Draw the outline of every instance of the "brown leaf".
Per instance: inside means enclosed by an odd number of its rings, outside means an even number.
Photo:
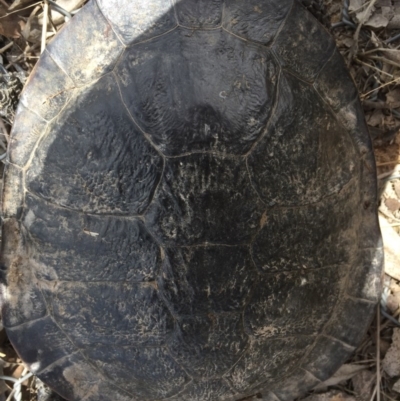
[[[23,8],[30,5],[38,1],[32,0],[14,0],[14,1],[9,8],[8,11],[12,11]]]
[[[392,213],[400,209],[400,203],[397,199],[393,198],[389,198],[385,200],[385,204],[386,206]]]
[[[395,108],[400,107],[400,89],[396,89],[389,91],[386,95],[386,102],[391,108]]]
[[[400,50],[396,49],[381,49],[381,53],[388,59],[395,62],[400,64]]]
[[[360,400],[370,400],[373,390],[373,386],[375,383],[375,374],[368,370],[363,370],[356,375],[352,379],[353,388]]]
[[[387,308],[393,313],[395,313],[399,307],[400,303],[400,295],[398,292],[397,294],[389,295],[387,299],[386,304]]]
[[[367,26],[375,28],[380,28],[385,27],[388,25],[389,21],[390,20],[383,15],[377,13],[373,15],[365,24]]]
[[[400,379],[396,381],[393,386],[392,389],[398,393],[400,393]]]
[[[342,382],[350,379],[360,371],[365,369],[365,366],[354,364],[345,364],[331,377],[327,380],[321,383],[315,387],[315,390],[323,389],[329,386],[337,385]]]
[[[316,394],[314,394],[304,399],[303,401],[355,401],[357,400],[353,397],[345,393],[336,391],[330,391],[326,393]]]
[[[382,366],[386,373],[391,377],[400,376],[400,329],[396,328],[393,330],[392,344],[385,356],[382,362]]]
[[[15,39],[19,38],[21,35],[21,30],[24,24],[23,19],[19,15],[15,13],[9,14],[0,3],[0,34],[8,38]]]
[[[394,229],[389,224],[383,216],[379,216],[379,220],[382,234],[384,247],[385,257],[385,273],[394,278],[400,281],[400,255],[399,251],[400,247],[400,237]]]
[[[400,199],[400,181],[396,181],[394,185],[394,189],[396,194],[399,199]]]

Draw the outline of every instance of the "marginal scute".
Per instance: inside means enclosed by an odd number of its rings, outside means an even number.
[[[71,96],[75,86],[72,80],[59,67],[52,58],[46,49],[35,67],[28,84],[22,93],[20,101],[27,107],[36,112],[44,119],[49,121],[58,114]]]
[[[376,309],[377,301],[371,301],[352,298],[348,296],[344,296],[340,301],[324,331],[328,335],[350,346],[356,346],[360,344],[371,322],[374,312]],[[358,319],[356,326],[354,322],[355,316],[365,316],[370,318],[368,319]]]
[[[289,74],[282,74],[279,81],[277,105],[269,129],[249,156],[248,164],[252,183],[262,199],[268,205],[295,206],[318,202],[325,197],[336,194],[354,177],[358,163],[351,139],[347,133],[330,112],[313,88]]]
[[[378,303],[380,294],[382,289],[382,277],[384,258],[383,248],[375,247],[377,248],[361,249],[359,251],[359,256],[358,261],[349,272],[347,287],[349,290],[349,295],[372,302]]]
[[[43,318],[16,328],[10,328],[6,331],[12,344],[19,350],[19,354],[24,361],[34,373],[41,371],[56,361],[76,351],[76,349],[55,323],[50,316]]]
[[[218,157],[208,154],[193,154],[182,158],[172,159],[167,159],[163,179],[154,200],[145,216],[146,225],[155,237],[167,246],[184,246],[208,243],[215,244],[237,245],[249,242],[258,230],[262,214],[261,203],[250,184],[244,161],[233,158]]]
[[[6,254],[1,256],[3,261],[10,260],[8,270],[6,275],[7,289],[3,291],[2,296],[7,303],[7,306],[3,305],[2,310],[2,317],[3,325],[7,328],[11,328],[15,326],[19,326],[45,317],[48,313],[46,305],[40,289],[34,276],[31,270],[31,261],[17,254],[16,249],[12,250],[16,253],[14,255],[9,253],[3,248]],[[6,236],[14,235],[9,230],[14,228],[10,226],[8,220],[4,225],[3,232]],[[23,327],[18,330],[22,330],[29,329],[27,327]]]
[[[158,245],[149,234],[142,221],[138,219],[128,219],[119,217],[88,215],[53,206],[42,200],[28,194],[26,198],[27,208],[22,217],[22,223],[31,240],[28,245],[31,262],[36,261],[40,266],[40,270],[36,272],[37,277],[43,280],[77,281],[84,282],[103,281],[108,282],[131,282],[152,281],[156,279],[161,263],[161,253]]]
[[[279,59],[282,66],[292,71],[301,78],[307,81],[312,82],[330,57],[336,47],[333,39],[328,33],[315,19],[308,11],[303,8],[299,1],[294,1],[293,6],[287,18],[274,43],[272,48]]]
[[[294,397],[299,397],[320,383],[320,380],[318,379],[310,373],[305,371],[299,368],[298,370],[290,374],[290,377],[279,382],[272,386],[272,389],[280,401],[293,401]]]
[[[100,345],[155,346],[162,345],[172,330],[172,318],[158,295],[157,291],[151,284],[95,282],[91,283],[67,282],[61,282],[54,286],[54,292],[46,294],[47,303],[51,304],[54,319],[75,345],[79,347],[87,347],[96,344]],[[51,286],[52,282],[47,285]]]
[[[290,372],[299,362],[313,341],[313,337],[290,337],[279,339],[264,339],[252,340],[250,345],[236,365],[224,377],[228,379],[232,386],[239,393],[251,391],[256,391],[260,389],[271,389],[272,385],[281,377]]]
[[[90,360],[95,362],[96,367],[107,376],[111,378],[116,385],[120,386],[133,394],[139,399],[162,399],[171,397],[180,391],[191,380],[182,369],[173,359],[169,354],[166,348],[152,347],[122,347],[110,345],[104,346],[96,346],[84,351],[85,356]],[[127,366],[126,362],[127,360],[131,361]],[[154,361],[158,361],[156,367]]]
[[[335,266],[330,268],[307,271],[307,270],[280,273],[263,277],[254,290],[244,312],[244,323],[246,332],[258,338],[273,338],[277,336],[304,335],[317,335],[329,319],[337,303],[338,298],[344,285],[346,268]]]
[[[9,218],[14,217],[19,218],[22,210],[24,199],[23,171],[18,167],[14,165],[8,165],[4,171],[3,180],[2,203],[3,201],[2,218]]]
[[[76,15],[72,23],[67,24],[59,33],[57,37],[57,41],[50,43],[47,48],[51,56],[54,60],[66,73],[73,81],[77,86],[81,86],[97,79],[101,76],[111,71],[124,48],[109,24],[104,18],[95,1],[91,1]],[[96,42],[96,46],[91,45]]]
[[[225,312],[240,312],[244,306],[246,300],[257,275],[251,260],[249,248],[244,246],[231,247],[223,246],[199,246],[201,247],[175,248],[167,249],[159,280],[159,288],[161,293],[167,300],[176,315],[193,315],[198,313]]]
[[[349,355],[354,349],[332,338],[324,336],[319,336],[315,343],[305,359],[302,363],[301,367],[313,375],[320,380],[323,381],[332,376],[345,361],[349,356]],[[352,315],[352,323],[354,328],[354,315]]]
[[[221,21],[223,4],[223,0],[174,0],[178,20],[181,25],[192,28],[214,28],[220,25]]]
[[[163,162],[161,157],[130,118],[120,98],[118,87],[113,76],[108,75],[75,96],[61,114],[50,125],[49,133],[42,141],[27,172],[26,185],[30,191],[55,204],[90,213],[106,214],[139,215],[148,207],[161,176]]]
[[[63,397],[67,399],[74,400],[99,401],[99,393],[103,399],[118,401],[132,401],[132,395],[111,384],[105,377],[99,374],[89,362],[79,351],[69,356],[56,361],[50,368],[40,373],[38,377],[52,388],[56,388],[58,393]]]
[[[225,0],[225,4],[223,22],[223,27],[228,31],[238,36],[248,40],[261,43],[266,46],[270,45],[274,39],[286,17],[292,5],[293,0],[274,1],[248,0],[245,2],[241,0]]]
[[[17,110],[12,131],[8,151],[8,159],[10,163],[23,167],[27,164],[37,143],[46,130],[48,123],[43,119],[20,103]]]
[[[267,212],[265,218],[266,222],[255,238],[252,247],[253,260],[260,271],[267,273],[274,272],[318,268],[336,265],[352,265],[354,261],[354,249],[360,230],[360,219],[359,194],[357,190],[357,183],[343,189],[339,196],[326,198],[318,204],[301,207],[272,209]]]
[[[122,96],[132,116],[149,136],[155,145],[167,156],[176,156],[195,151],[210,151],[240,155],[247,153],[265,128],[271,112],[275,97],[278,68],[268,49],[258,45],[242,41],[221,30],[194,30],[193,32],[180,28],[167,35],[133,47],[127,50],[117,68],[116,72],[120,80]],[[235,58],[233,54],[241,54]]]
[[[168,344],[168,347],[174,357],[185,369],[191,375],[198,378],[205,378],[220,377],[236,363],[245,349],[247,342],[247,337],[242,330],[242,321],[241,314],[229,314],[213,315],[204,316],[182,317],[176,323],[175,331]]]
[[[113,28],[119,36],[125,45],[130,45],[147,40],[165,33],[177,26],[173,9],[172,0],[118,0],[114,1],[106,0],[97,0],[100,8],[105,16],[110,22]]]
[[[315,81],[314,86],[323,99],[326,101],[335,112],[339,112],[344,107],[351,103],[356,99],[358,94],[356,88],[342,57],[337,49],[335,50],[332,56],[319,73]],[[340,77],[341,85],[338,85],[338,77]]]
[[[185,387],[184,391],[177,396],[170,399],[169,401],[213,401],[217,399],[223,401],[223,400],[232,401],[234,400],[234,396],[230,388],[227,383],[222,380],[218,379],[212,379],[208,380],[194,380]]]

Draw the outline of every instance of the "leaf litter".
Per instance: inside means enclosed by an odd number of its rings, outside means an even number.
[[[400,400],[400,329],[396,327],[400,313],[400,109],[400,0],[322,0],[326,9],[324,19],[330,21],[330,30],[357,86],[374,146],[377,163],[380,198],[379,211],[387,258],[381,309],[372,323],[363,341],[349,361],[336,372],[334,376],[320,386],[300,401],[386,401]],[[21,89],[45,46],[70,18],[77,13],[87,0],[0,0],[0,160],[4,159],[14,116],[14,110]],[[30,377],[8,340],[3,329],[0,333],[0,401],[10,401],[16,399],[20,401],[54,401],[60,399],[49,392],[37,378]],[[3,167],[0,162],[0,174]]]

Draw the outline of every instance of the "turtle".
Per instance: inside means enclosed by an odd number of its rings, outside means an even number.
[[[371,143],[356,88],[330,34],[297,0],[92,0],[59,32],[41,56],[22,93],[9,146],[3,193],[2,314],[7,335],[28,368],[61,396],[70,401],[234,401],[256,398],[266,401],[288,401],[300,396],[334,373],[357,347],[371,322],[381,291],[383,253],[376,209],[377,202],[375,164]]]

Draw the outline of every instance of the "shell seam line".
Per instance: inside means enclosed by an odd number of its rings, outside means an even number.
[[[39,114],[39,112],[29,107],[23,98],[22,97],[20,102],[22,105],[24,107],[29,111],[36,115],[38,117],[44,122],[46,123],[46,127],[49,124],[52,119],[50,120],[45,119],[42,115]],[[68,90],[67,88],[66,90]]]
[[[278,106],[278,105],[280,98],[280,85],[282,77],[282,70],[278,64],[279,70],[276,86],[276,90],[274,96],[274,104],[270,115],[263,131],[256,140],[251,147],[248,152],[244,155],[247,161],[248,158],[261,141],[262,141],[267,134],[269,130],[272,123],[273,118],[275,117]]]
[[[239,155],[229,153],[225,153],[217,151],[204,150],[204,151],[198,150],[200,151],[195,151],[183,153],[175,156],[164,155],[166,159],[176,159],[186,157],[193,155],[202,154],[207,154],[212,156],[224,158],[241,159],[246,157],[246,155],[238,154]]]
[[[114,26],[111,22],[106,16],[100,6],[98,0],[95,0],[96,5],[98,10],[105,20],[108,25],[109,25],[119,41],[126,50],[127,47],[123,41],[122,40],[119,34],[115,31]]]
[[[150,201],[145,209],[142,214],[145,222],[145,218],[144,216],[146,215],[154,201],[155,201],[157,193],[160,188],[163,181],[166,165],[166,161],[165,157],[163,158],[162,159],[163,165],[162,170],[160,174],[160,178],[155,188]],[[153,237],[152,233],[151,236]]]
[[[119,78],[115,72],[113,72],[114,77],[117,85],[121,101],[123,104],[129,116],[135,125],[140,131],[144,137],[150,144],[159,155],[163,158],[163,159],[165,163],[165,156],[161,151],[154,143],[149,136],[141,127],[136,121],[132,115],[123,97],[120,85]]]
[[[320,75],[326,66],[332,59],[334,56],[336,52],[336,46],[334,46],[331,55],[329,57],[324,63],[318,72],[315,76],[313,83],[313,86],[317,80],[318,81]]]
[[[380,299],[378,299],[374,301],[367,299],[356,297],[349,295],[345,290],[345,294],[346,298],[356,301],[358,301],[364,303],[374,305],[378,304],[379,300]]]
[[[50,364],[44,368],[38,371],[34,372],[36,376],[37,375],[43,373],[50,369],[55,365],[59,363],[61,360],[70,358],[72,356],[81,353],[78,351],[76,351],[71,353],[57,359]]]
[[[328,335],[324,333],[322,333],[321,336],[326,337],[328,339],[332,340],[341,344],[350,351],[353,351],[357,348],[354,346],[352,346],[341,340],[332,336]]]
[[[217,25],[219,26],[211,28],[199,27],[190,27],[183,25],[179,23],[178,26],[181,28],[188,30],[193,31],[193,33],[197,31],[205,31],[205,32],[209,31],[213,31],[222,30],[222,25]],[[190,36],[192,36],[191,34]]]
[[[312,376],[312,378],[316,380],[320,383],[321,383],[321,380],[316,377],[316,376],[306,369],[302,368],[299,368],[302,370],[308,374],[308,375]]]
[[[123,393],[127,394],[132,397],[134,397],[134,395],[126,390],[121,388],[99,370],[97,366],[93,364],[79,348],[71,339],[65,332],[54,317],[50,314],[50,318],[52,322],[56,325],[59,330],[64,336],[68,342],[73,346],[86,362],[94,370],[105,380],[105,382],[109,383],[117,388]],[[45,305],[47,310],[53,310],[49,306],[47,301],[42,292],[42,288],[39,288],[40,291],[44,300]]]
[[[192,380],[193,382],[194,377],[187,372],[186,368],[177,361],[175,357],[173,352],[171,350],[168,344],[168,342],[165,346],[165,347],[168,352],[168,354],[179,367],[184,371],[187,376],[187,377],[191,379],[187,384],[188,385]]]
[[[275,35],[269,47],[272,48],[274,45],[280,34],[287,22],[295,6],[295,4],[297,0],[292,0],[292,4],[289,10],[284,19],[277,30]]]
[[[252,43],[263,46],[263,44],[255,41],[249,41],[249,40],[234,33],[225,28],[222,24],[221,27],[221,29],[228,34],[238,39],[247,43],[251,42]]]
[[[328,102],[317,89],[313,86],[313,89],[317,94],[323,102],[329,109],[331,115],[347,134],[353,146],[353,148],[356,154],[361,156],[360,159],[365,155],[360,155],[362,154],[359,150],[355,140],[349,129],[342,123],[341,119],[337,119],[337,114],[332,107]],[[358,94],[355,99],[348,103],[348,105],[350,105],[356,101],[357,99],[358,101]]]
[[[170,0],[171,7],[173,10],[174,15],[176,24],[177,24],[178,27],[179,25],[179,21],[176,8],[176,4],[175,0]]]
[[[105,213],[103,214],[99,213],[87,212],[81,210],[70,208],[66,206],[60,205],[49,200],[40,195],[37,194],[31,191],[24,187],[26,193],[36,198],[45,202],[53,207],[76,213],[86,215],[84,216],[99,217],[119,218],[122,219],[135,219],[144,222],[144,215],[127,215],[109,214]],[[23,206],[26,207],[26,205]]]
[[[7,330],[11,330],[18,329],[26,325],[32,324],[41,320],[43,320],[47,318],[47,317],[51,317],[51,316],[48,310],[46,310],[46,314],[44,316],[34,319],[12,326],[2,326]]]
[[[49,56],[60,70],[76,85],[76,83],[75,81],[60,64],[51,53],[48,47],[46,46],[45,50]]]
[[[131,44],[127,46],[127,49],[130,49],[138,45],[152,41],[168,34],[172,32],[178,28],[179,27],[178,23],[177,25],[170,29],[160,34],[150,38],[134,43]]]

